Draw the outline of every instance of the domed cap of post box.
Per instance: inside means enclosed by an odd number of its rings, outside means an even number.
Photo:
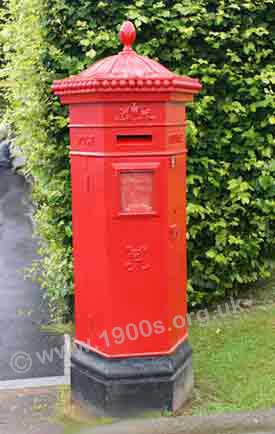
[[[124,47],[122,51],[117,55],[111,56],[97,62],[78,75],[61,80],[56,80],[52,87],[54,94],[59,96],[95,93],[96,92],[112,93],[121,92],[125,93],[130,92],[179,92],[195,94],[201,89],[201,85],[198,80],[176,75],[160,64],[153,60],[143,56],[139,55],[133,50],[132,46],[136,38],[136,30],[134,26],[130,21],[125,21],[122,26],[119,34],[120,40]]]

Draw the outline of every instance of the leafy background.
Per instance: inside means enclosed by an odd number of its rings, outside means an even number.
[[[4,115],[5,109],[5,97],[4,99],[5,92],[7,85],[5,80],[4,80],[6,72],[5,70],[4,51],[3,52],[4,44],[4,38],[2,37],[0,32],[0,126],[2,122],[2,116]],[[0,30],[4,24],[5,24],[7,11],[2,0],[0,0]]]
[[[41,239],[41,280],[49,295],[53,306],[66,311],[73,293],[71,249],[71,207],[68,147],[67,111],[49,91],[52,80],[78,73],[96,60],[115,53],[120,49],[117,33],[122,20],[131,19],[138,29],[137,51],[159,61],[177,73],[200,78],[204,89],[189,110],[188,137],[189,157],[188,164],[188,246],[189,268],[189,301],[192,306],[204,303],[268,276],[275,240],[274,232],[275,206],[274,110],[275,58],[275,13],[274,0],[137,0],[133,1],[43,0],[5,0],[8,16],[1,33],[8,70],[7,80],[10,84],[8,96],[8,119],[16,131],[18,144],[23,148],[28,160],[26,172],[34,178],[33,196],[37,209],[36,215],[37,231]]]

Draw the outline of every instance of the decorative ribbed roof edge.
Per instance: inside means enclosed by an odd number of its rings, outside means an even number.
[[[77,80],[73,79],[55,80],[52,89],[56,95],[64,95],[97,92],[116,92],[120,91],[127,92],[131,92],[136,91],[141,92],[156,91],[160,92],[175,91],[188,92],[197,93],[201,88],[199,81],[187,78],[186,79],[179,77],[171,80],[167,79],[162,80],[158,78],[154,79],[132,79],[115,79]]]

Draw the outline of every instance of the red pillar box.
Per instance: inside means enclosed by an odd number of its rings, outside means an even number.
[[[70,109],[70,146],[72,180],[76,337],[77,349],[72,357],[72,386],[74,395],[111,414],[156,408],[176,409],[183,404],[192,388],[191,350],[187,342],[186,297],[186,147],[185,139],[186,121],[186,105],[201,88],[198,80],[177,76],[153,60],[139,55],[131,48],[137,34],[131,22],[125,22],[119,35],[124,48],[119,54],[100,61],[78,75],[54,83],[53,90]]]

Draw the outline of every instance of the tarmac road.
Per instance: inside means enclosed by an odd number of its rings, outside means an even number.
[[[43,293],[38,284],[24,278],[25,270],[36,257],[37,244],[32,235],[32,226],[30,217],[31,209],[28,192],[28,187],[23,177],[14,173],[8,169],[0,167],[0,389],[2,380],[28,379],[41,377],[64,376],[64,361],[62,357],[63,336],[45,334],[41,330],[41,325],[47,322],[48,316],[47,305],[43,297]]]

